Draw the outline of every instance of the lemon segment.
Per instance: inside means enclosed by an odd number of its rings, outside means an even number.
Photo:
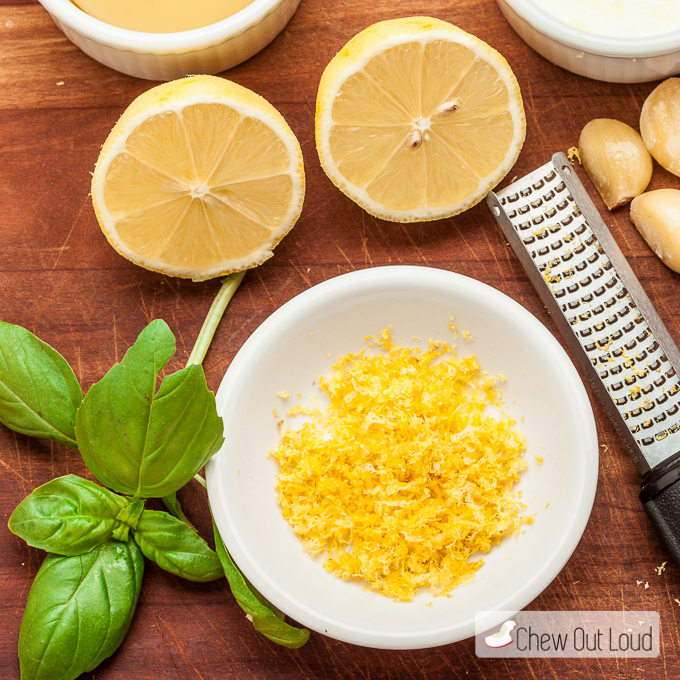
[[[143,267],[171,275],[201,280],[253,267],[272,256],[273,248],[293,226],[301,212],[305,183],[303,163],[299,143],[281,115],[264,99],[237,84],[212,76],[194,76],[154,87],[133,102],[114,127],[100,153],[92,180],[93,206],[104,235],[119,253]]]
[[[525,136],[525,118],[518,83],[504,58],[484,42],[443,21],[423,16],[379,22],[359,33],[332,60],[322,75],[317,98],[316,143],[322,167],[333,183],[368,212],[383,219],[402,222],[424,221],[452,216],[476,204],[507,174],[519,155]]]

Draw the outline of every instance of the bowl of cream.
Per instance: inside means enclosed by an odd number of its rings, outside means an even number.
[[[71,41],[90,57],[109,67],[129,75],[151,80],[170,80],[193,74],[215,74],[235,66],[254,55],[270,43],[286,25],[296,10],[300,0],[154,0],[116,0],[39,0],[57,25]]]
[[[497,0],[499,7],[510,24],[522,39],[546,59],[574,73],[595,79],[610,82],[644,82],[662,79],[680,72],[680,3],[676,0]]]

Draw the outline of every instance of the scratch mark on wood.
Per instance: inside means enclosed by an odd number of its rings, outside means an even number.
[[[76,344],[76,365],[78,373],[78,381],[82,386],[83,378],[83,372],[81,352],[80,346]]]
[[[303,280],[309,289],[312,285],[311,280],[303,270],[303,268],[294,263],[292,260],[289,260],[290,264],[292,265]]]
[[[262,274],[259,270],[255,270],[257,271],[258,278],[267,295],[272,306],[275,308],[278,306],[271,293],[267,287],[264,281]]]
[[[177,332],[176,336],[179,341],[179,344],[181,344],[184,355],[188,357],[190,353],[190,350],[187,345],[183,334],[181,329],[181,325],[177,317],[175,310],[173,308],[172,313],[173,327],[177,328]]]
[[[141,284],[140,283],[139,287],[140,302],[141,302],[143,314],[147,324],[151,322],[152,318],[150,310],[147,307],[146,301],[143,292]]]
[[[289,657],[295,664],[301,672],[300,678],[308,678],[312,679],[313,677],[309,672],[310,668],[305,668],[301,665],[297,654],[291,653]]]
[[[170,645],[177,648],[185,664],[185,668],[189,668],[197,675],[200,680],[205,680],[197,668],[196,668],[187,654],[185,648],[187,643],[178,637],[172,626],[167,623],[163,618],[163,617],[156,613],[154,609],[150,608],[155,620],[161,622],[165,631],[166,631],[171,639],[169,641]],[[173,657],[172,662],[178,672],[181,670],[177,666]],[[162,631],[160,625],[158,629]]]
[[[113,322],[112,326],[113,334],[114,356],[114,361],[117,365],[119,363],[118,354],[117,332],[116,319],[115,313],[113,316]]]
[[[616,240],[620,242],[622,239],[625,243],[625,247],[628,252],[628,256],[629,258],[631,253],[639,252],[639,248],[632,246],[627,235],[626,230],[621,229],[615,230],[615,225],[611,224],[610,223],[609,227],[612,232],[616,231]],[[621,250],[625,250],[622,247]]]
[[[409,241],[420,258],[425,264],[429,264],[427,258],[425,257],[420,249],[413,239],[408,229],[405,224],[400,224],[400,227],[407,239]]]
[[[463,233],[455,223],[455,221],[453,221],[454,227],[468,250],[482,267],[488,279],[491,280],[492,278],[490,274],[484,261],[482,261],[476,251],[471,246]]]
[[[337,249],[338,249],[347,262],[351,270],[355,270],[356,268],[352,262],[347,256],[340,246],[336,244]]]
[[[451,663],[448,658],[446,654],[442,653],[438,648],[437,651],[437,655],[440,660],[444,663],[451,672],[455,674],[456,678],[459,678],[460,676],[455,667]]]
[[[164,279],[164,283],[167,284],[170,289],[176,296],[178,301],[195,317],[195,308],[189,305],[185,297],[180,290],[181,284],[175,285],[172,279]],[[153,301],[155,305],[156,296],[154,295]],[[151,312],[153,313],[154,304],[152,304]]]
[[[52,267],[53,271],[56,268],[63,252],[66,248],[68,242],[75,227],[78,222],[83,211],[89,200],[89,196],[87,196],[81,203],[80,207],[76,216],[71,226],[66,238],[64,242],[60,248],[57,256]]]
[[[502,280],[504,289],[508,288],[507,283],[509,283],[505,274],[508,269],[509,259],[509,248],[505,248],[502,252],[505,254],[504,263],[502,263],[497,255],[498,250],[490,240],[488,230],[482,230],[485,239],[489,249],[497,266],[496,268]],[[505,243],[505,239],[503,239],[503,243]]]
[[[24,484],[31,485],[31,483],[11,466],[7,464],[4,460],[0,459],[0,465],[1,465],[12,474],[23,482]],[[25,488],[21,490],[25,492]]]
[[[368,239],[364,232],[360,235],[362,246],[362,252],[364,256],[364,263],[368,266],[374,267],[374,264],[370,254],[368,247]]]

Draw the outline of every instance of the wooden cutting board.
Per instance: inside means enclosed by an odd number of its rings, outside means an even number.
[[[91,170],[106,135],[127,104],[152,84],[107,69],[84,55],[65,38],[36,0],[0,0],[0,319],[26,327],[59,350],[73,366],[85,390],[118,360],[152,318],[164,318],[177,336],[178,351],[170,369],[183,366],[219,283],[193,283],[146,272],[116,255],[97,227],[88,193]],[[488,42],[507,58],[518,78],[524,97],[528,124],[525,148],[505,183],[547,161],[552,153],[576,145],[581,127],[593,117],[613,117],[637,127],[641,105],[654,84],[625,85],[601,83],[570,74],[533,53],[509,28],[493,0],[415,1],[410,3],[304,0],[290,24],[265,51],[224,75],[264,96],[282,112],[301,142],[309,180],[303,216],[267,263],[248,274],[217,333],[205,363],[209,387],[216,389],[227,366],[249,334],[271,313],[295,295],[324,280],[355,269],[394,263],[439,267],[471,276],[503,291],[530,310],[557,336],[557,331],[483,203],[455,218],[422,225],[394,225],[370,217],[333,187],[320,168],[314,145],[313,124],[316,88],[324,66],[351,36],[377,20],[424,13],[452,22]],[[657,660],[477,660],[472,640],[423,651],[378,651],[341,643],[317,634],[298,652],[279,648],[254,632],[223,582],[191,584],[148,564],[138,612],[121,650],[86,677],[100,680],[217,679],[389,679],[680,678],[680,573],[662,547],[637,498],[639,477],[603,410],[593,401],[601,447],[600,481],[592,517],[578,549],[550,587],[529,606],[537,610],[656,610],[661,616],[662,646]],[[30,583],[45,555],[9,533],[5,523],[17,503],[36,487],[63,473],[88,474],[77,451],[31,439],[0,428],[0,607],[3,630],[0,640],[0,678],[18,678],[17,637]],[[594,196],[619,244],[675,340],[680,342],[680,283],[677,276],[657,260],[630,223],[627,207],[610,214]],[[207,536],[210,523],[203,491],[195,484],[179,493],[189,515]],[[656,166],[651,188],[680,187],[680,181]]]

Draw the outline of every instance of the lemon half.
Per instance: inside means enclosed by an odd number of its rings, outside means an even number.
[[[525,137],[525,118],[519,86],[510,66],[499,53],[481,40],[444,21],[427,17],[413,17],[376,23],[355,36],[331,61],[320,78],[316,114],[316,143],[322,167],[333,183],[365,210],[382,219],[401,222],[426,221],[452,216],[476,204],[504,177],[516,161]]]
[[[294,225],[302,209],[305,183],[302,155],[297,139],[281,115],[262,97],[235,83],[213,76],[194,76],[156,86],[133,101],[112,130],[101,151],[92,179],[92,198],[97,219],[107,239],[118,252],[140,266],[170,275],[201,280],[256,266],[272,256],[272,249]]]

